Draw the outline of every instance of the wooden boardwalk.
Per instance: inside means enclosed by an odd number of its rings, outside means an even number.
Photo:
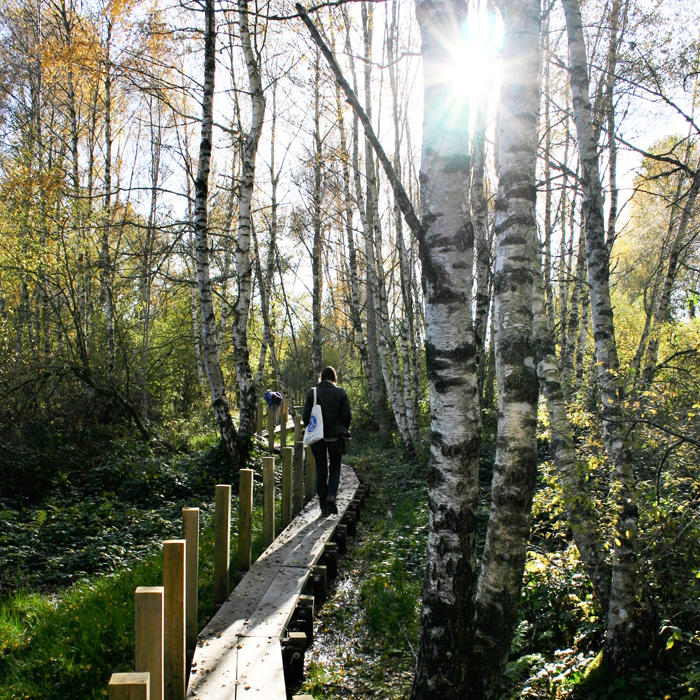
[[[339,514],[322,519],[317,497],[310,501],[291,523],[259,558],[199,636],[191,668],[187,698],[204,698],[220,700],[287,700],[283,668],[281,638],[290,620],[313,567],[317,565],[336,528],[356,493],[359,482],[353,470],[343,464],[337,503]]]

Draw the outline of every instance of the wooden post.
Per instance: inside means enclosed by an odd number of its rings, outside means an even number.
[[[163,700],[163,684],[164,602],[164,587],[137,587],[135,593],[135,671],[140,672],[148,672],[150,676],[150,700]]]
[[[294,447],[293,490],[293,509],[294,515],[298,514],[303,508],[304,503],[303,466],[303,442],[297,442]]]
[[[108,689],[108,694],[109,700],[149,700],[149,674],[146,672],[138,673],[113,673],[110,679]]]
[[[294,447],[287,447],[282,450],[282,484],[281,525],[282,529],[286,528],[292,520],[292,466]]]
[[[308,445],[305,449],[305,455],[306,469],[310,471],[309,479],[312,486],[312,496],[316,494],[316,470],[315,459],[312,450]]]
[[[186,688],[185,609],[185,568],[186,544],[185,540],[167,540],[163,544],[164,621],[164,700],[184,700]]]
[[[322,559],[324,564],[327,568],[328,577],[333,578],[337,577],[338,558],[338,545],[334,542],[329,542],[325,545]]]
[[[325,601],[327,588],[327,568],[323,565],[312,566],[311,579],[315,599],[321,603]]]
[[[294,436],[294,443],[302,441],[302,423],[300,415],[296,415],[294,419],[295,423]]]
[[[307,458],[304,471],[304,502],[308,502],[313,498],[315,491],[315,462],[313,462],[313,455],[310,448],[305,449]],[[310,455],[312,462],[307,461]]]
[[[186,649],[193,652],[196,646],[197,631],[198,585],[199,543],[199,508],[182,508],[183,524],[183,537],[186,542]]]
[[[257,435],[261,437],[263,432],[264,410],[264,404],[258,404],[257,409]]]
[[[288,409],[286,399],[283,399],[282,405],[279,410],[280,416],[280,448],[285,448],[287,440],[286,429],[288,415]]]
[[[268,408],[268,450],[272,452],[274,450],[274,446],[275,440],[274,441],[275,429],[275,408],[272,404]]]
[[[229,596],[230,544],[231,502],[231,486],[220,484],[215,486],[215,540],[214,563],[214,606],[221,606]]]
[[[237,566],[239,571],[247,571],[250,569],[252,548],[252,522],[253,500],[253,475],[254,473],[252,469],[240,469],[239,474],[240,483],[239,494],[239,517],[238,540],[238,553]]]
[[[270,547],[275,538],[275,457],[263,457],[263,544],[264,548]]]

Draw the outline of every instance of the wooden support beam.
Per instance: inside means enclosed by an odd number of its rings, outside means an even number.
[[[185,540],[168,540],[163,543],[164,624],[164,700],[184,700],[186,688],[185,606],[186,544]]]
[[[302,441],[302,421],[300,415],[295,415],[294,420],[295,424],[294,433],[294,443]]]
[[[338,547],[336,543],[332,542],[328,542],[325,546],[322,558],[323,563],[326,567],[328,576],[332,579],[337,576],[338,566]]]
[[[221,606],[229,596],[230,574],[230,541],[231,519],[231,485],[218,484],[215,488],[215,536],[213,593],[215,606]]]
[[[199,558],[199,508],[182,508],[183,524],[183,537],[186,542],[186,647],[189,652],[193,652],[196,645],[198,629],[197,625]]]
[[[292,623],[295,628],[305,633],[307,637],[309,645],[313,643],[313,629],[314,607],[314,596],[306,595],[300,595],[292,619]]]
[[[150,676],[150,700],[163,700],[164,640],[164,587],[137,587],[135,593],[135,672],[148,672]]]
[[[264,404],[258,404],[257,409],[257,424],[256,428],[257,428],[256,434],[261,438],[263,433],[264,413]]]
[[[327,592],[327,583],[328,579],[326,566],[319,565],[312,568],[311,580],[315,599],[321,604],[325,601]]]
[[[263,458],[263,547],[266,548],[271,545],[275,538],[275,458],[272,456]]]
[[[292,497],[293,465],[293,459],[294,447],[286,447],[282,452],[282,491],[281,514],[281,525],[282,529],[286,528],[292,520]]]
[[[331,539],[337,544],[338,548],[338,552],[341,556],[347,552],[347,526],[343,524],[338,524],[335,529]]]
[[[356,536],[356,516],[354,512],[348,509],[342,519],[341,523],[347,526],[348,535],[352,536]]]
[[[237,567],[239,571],[248,571],[251,565],[252,547],[252,523],[253,501],[253,477],[254,473],[252,469],[239,469],[239,517],[238,540],[238,552]]]
[[[149,674],[145,672],[139,673],[113,673],[110,679],[108,687],[108,694],[109,700],[150,700],[149,687]]]

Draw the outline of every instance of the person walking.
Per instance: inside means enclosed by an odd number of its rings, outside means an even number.
[[[337,376],[334,367],[328,366],[323,369],[318,385],[308,391],[302,413],[303,425],[308,426],[314,403],[314,389],[316,394],[316,402],[321,406],[324,434],[323,439],[310,446],[315,460],[317,475],[317,489],[322,515],[337,514],[336,498],[340,480],[341,458],[341,438],[349,438],[349,429],[352,417],[350,403],[346,391],[337,385]]]

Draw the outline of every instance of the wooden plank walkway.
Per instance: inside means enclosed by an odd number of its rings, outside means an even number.
[[[206,698],[210,700],[287,700],[280,638],[291,618],[311,571],[323,554],[324,549],[356,493],[359,482],[353,470],[343,464],[337,503],[339,514],[321,519],[318,497],[314,497],[254,564],[199,636],[191,668],[187,698]]]

